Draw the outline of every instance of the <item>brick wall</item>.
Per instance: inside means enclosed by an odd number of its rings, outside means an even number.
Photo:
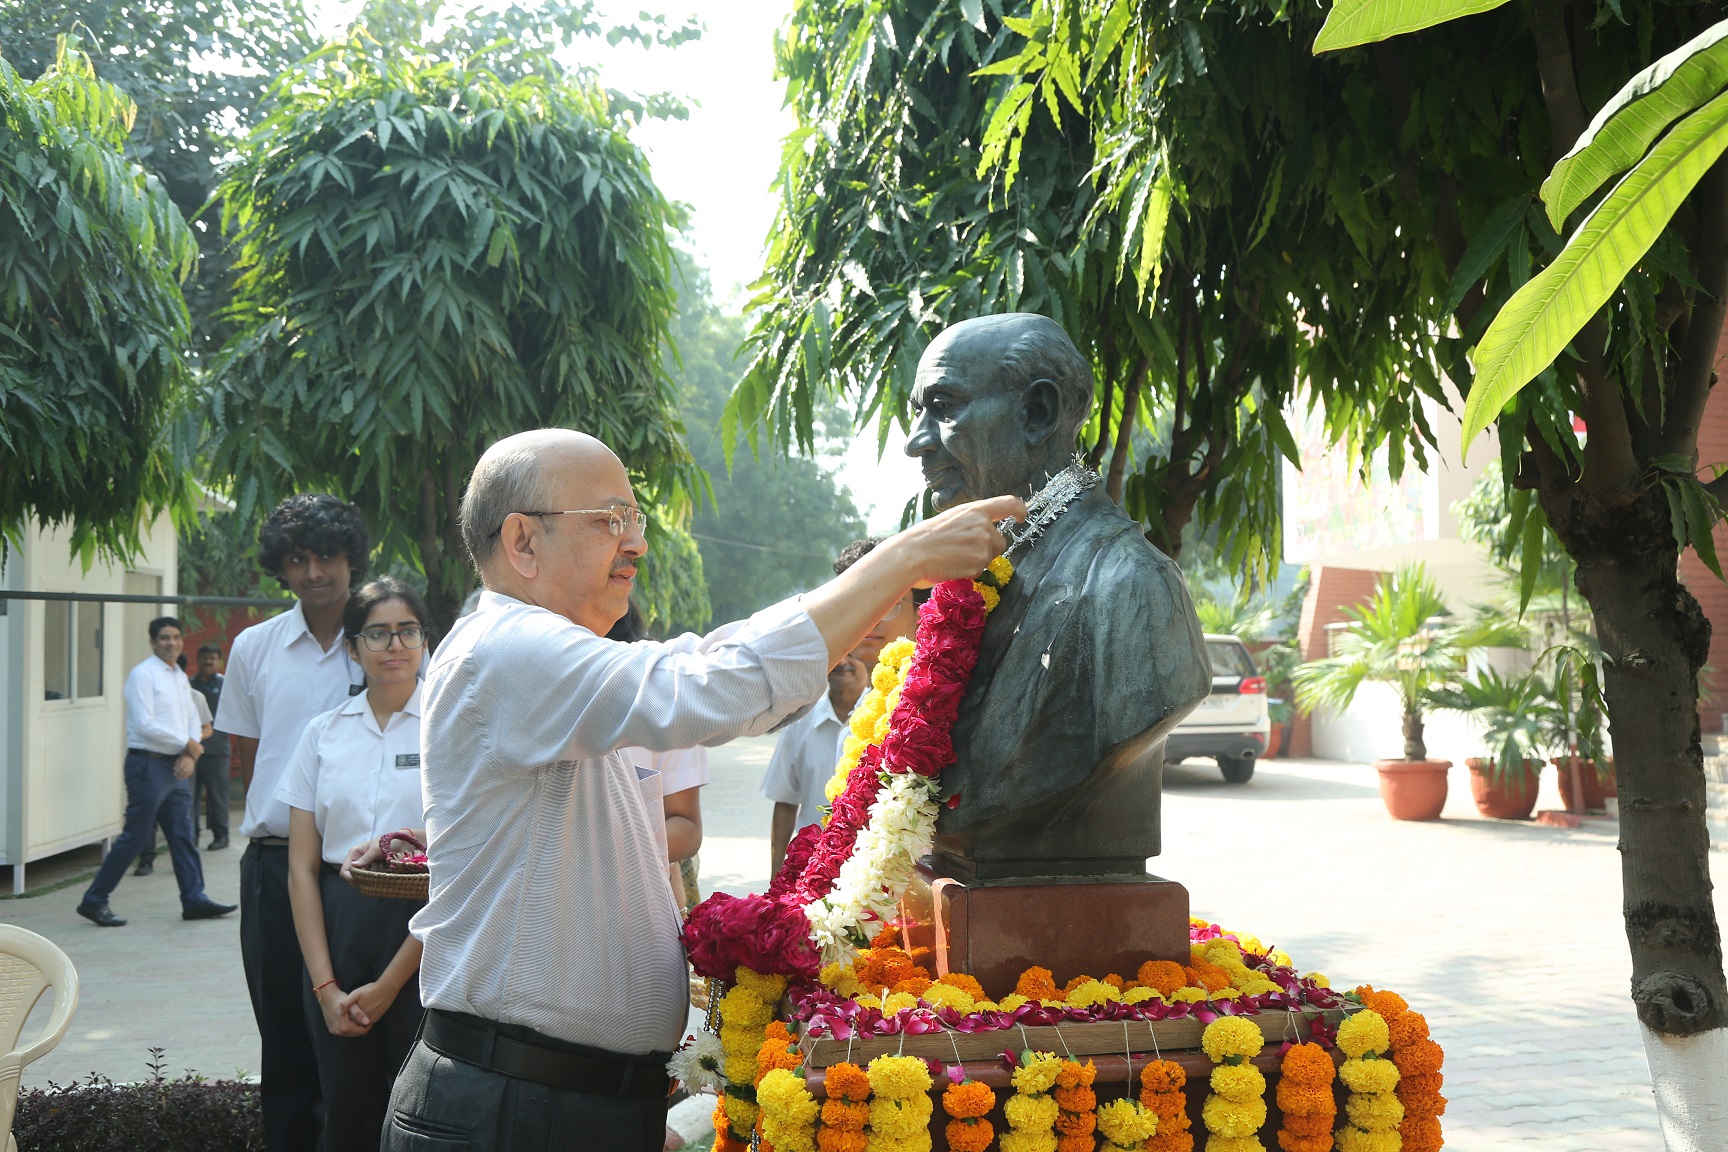
[[[1381,574],[1373,570],[1316,566],[1311,569],[1309,586],[1298,623],[1296,639],[1304,661],[1327,654],[1327,625],[1345,620],[1344,608],[1366,602]],[[1289,747],[1291,756],[1307,756],[1312,754],[1311,718],[1298,713],[1293,725]]]
[[[1689,548],[1680,559],[1680,578],[1698,601],[1714,627],[1707,667],[1700,680],[1699,718],[1704,732],[1722,731],[1722,713],[1728,710],[1728,587],[1708,570]],[[1701,478],[1713,477],[1717,466],[1728,466],[1728,389],[1712,390],[1700,427],[1698,444]],[[1718,346],[1717,373],[1719,382],[1728,372],[1728,326]],[[1720,523],[1714,533],[1718,558],[1728,558],[1728,523]]]

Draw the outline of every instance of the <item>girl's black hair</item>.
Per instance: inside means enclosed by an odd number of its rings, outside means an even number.
[[[421,595],[409,585],[395,577],[383,576],[369,581],[351,594],[343,612],[343,627],[346,641],[357,649],[359,635],[364,630],[371,611],[379,604],[391,599],[400,599],[407,605],[412,615],[418,620],[425,635],[425,648],[429,650],[435,646],[435,624]]]
[[[297,494],[286,499],[276,506],[260,529],[258,554],[260,565],[267,574],[281,578],[283,560],[292,552],[305,550],[324,555],[347,555],[352,583],[364,579],[372,543],[363,516],[356,507],[327,494]]]

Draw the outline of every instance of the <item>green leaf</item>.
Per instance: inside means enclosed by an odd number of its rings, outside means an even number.
[[[1519,610],[1520,618],[1527,609],[1533,596],[1542,567],[1546,526],[1545,517],[1539,505],[1531,500],[1523,523],[1520,555]]]
[[[1728,84],[1728,20],[1714,25],[1636,74],[1602,107],[1568,153],[1557,162],[1539,191],[1555,229],[1563,228],[1565,219],[1609,179],[1633,165],[1671,122],[1717,96]]]
[[[1466,402],[1462,439],[1466,451],[1470,441],[1497,417],[1505,403],[1553,361],[1617,288],[1658,237],[1698,180],[1728,147],[1728,96],[1726,92],[1679,123],[1613,190],[1570,238],[1557,259],[1516,293],[1494,318],[1473,356],[1476,377]]]
[[[1680,482],[1687,529],[1691,544],[1706,567],[1720,580],[1724,579],[1723,572],[1718,560],[1713,538],[1713,529],[1721,514],[1720,506],[1697,482],[1695,478],[1688,478]]]
[[[1314,54],[1356,46],[1419,30],[1466,16],[1492,10],[1503,5],[1507,0],[1338,0],[1331,9],[1313,47]]]
[[[980,32],[988,33],[988,27],[985,22],[983,8],[981,0],[960,0],[960,7],[963,18]]]
[[[1477,230],[1470,244],[1459,261],[1453,275],[1444,311],[1448,314],[1455,312],[1471,287],[1485,275],[1514,233],[1529,201],[1528,193],[1518,193],[1499,204]]]

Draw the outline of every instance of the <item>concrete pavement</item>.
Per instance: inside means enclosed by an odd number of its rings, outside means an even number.
[[[1463,768],[1454,770],[1445,819],[1429,824],[1396,823],[1385,816],[1370,767],[1321,761],[1267,761],[1248,786],[1226,786],[1209,760],[1169,768],[1164,806],[1165,849],[1153,869],[1188,886],[1195,912],[1283,947],[1305,968],[1325,971],[1339,987],[1365,982],[1400,992],[1426,1017],[1446,1052],[1447,1146],[1467,1152],[1516,1146],[1563,1150],[1662,1149],[1638,1029],[1627,996],[1630,963],[1621,922],[1616,825],[1598,821],[1574,832],[1478,819]],[[257,1071],[258,1045],[241,974],[236,919],[188,924],[180,921],[173,880],[162,857],[155,877],[125,879],[112,904],[133,921],[126,929],[98,930],[73,915],[81,885],[27,900],[0,901],[0,918],[39,931],[64,947],[78,964],[84,989],[73,1031],[58,1050],[25,1072],[26,1087],[99,1070],[116,1079],[139,1079],[152,1044],[166,1048],[168,1067],[218,1075]],[[714,750],[714,781],[704,796],[703,888],[740,892],[766,884],[770,805],[755,792],[773,743],[762,737]],[[235,901],[238,852],[205,854],[206,882],[213,899]],[[1719,921],[1728,921],[1728,852],[1712,852]],[[1541,806],[1559,807],[1550,769]]]

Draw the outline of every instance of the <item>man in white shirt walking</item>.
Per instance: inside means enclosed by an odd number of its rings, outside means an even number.
[[[360,511],[329,495],[300,494],[279,503],[259,532],[259,562],[297,597],[292,609],[239,633],[232,643],[216,719],[216,730],[227,733],[246,786],[245,811],[240,834],[250,840],[241,858],[241,953],[262,1044],[260,1090],[267,1152],[317,1152],[322,1132],[321,1097],[316,1060],[303,1005],[304,966],[294,926],[288,888],[290,807],[276,795],[283,773],[310,719],[345,703],[361,687],[362,673],[343,639],[342,618],[352,585],[364,576],[371,543]]]
[[[895,537],[827,586],[760,612],[724,639],[685,636],[667,643],[620,644],[604,636],[624,611],[645,543],[642,516],[623,465],[603,443],[571,430],[545,430],[512,436],[489,449],[475,469],[462,504],[462,534],[486,587],[475,612],[457,623],[432,660],[424,689],[422,783],[429,839],[430,900],[411,925],[424,945],[421,980],[428,1019],[395,1084],[382,1152],[411,1152],[444,1145],[482,1152],[570,1147],[653,1150],[664,1142],[667,1080],[664,1064],[687,1019],[687,985],[677,912],[665,878],[666,846],[658,780],[615,751],[631,745],[666,751],[765,731],[823,694],[827,674],[916,582],[974,575],[1005,545],[994,521],[1025,512],[1011,495],[956,508]]]
[[[152,654],[129,673],[125,685],[127,751],[124,767],[127,801],[124,826],[78,906],[77,913],[101,927],[118,927],[128,923],[109,908],[109,897],[140,850],[153,845],[158,821],[166,835],[181,898],[183,919],[196,920],[218,917],[234,911],[236,906],[216,903],[205,894],[202,870],[191,822],[190,777],[202,749],[200,721],[185,676],[175,663],[183,647],[183,630],[177,618],[160,617],[149,624]]]

